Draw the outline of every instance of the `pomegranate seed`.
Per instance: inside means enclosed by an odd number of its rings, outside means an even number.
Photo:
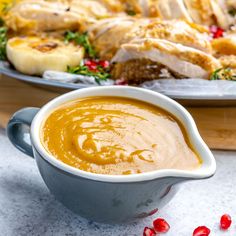
[[[232,221],[230,215],[226,214],[222,215],[220,222],[220,226],[222,230],[227,230],[231,225]]]
[[[86,60],[85,64],[89,66],[92,65],[97,65],[97,61],[95,60],[91,60],[93,59],[89,60]]]
[[[88,66],[88,69],[92,71],[97,71],[97,66],[95,65],[90,65],[92,66]]]
[[[224,31],[223,29],[214,25],[212,26],[210,26],[210,30],[211,34],[214,39],[218,38],[223,37]]]
[[[97,66],[97,62],[93,60],[86,60],[84,64],[84,65],[89,67],[90,66]]]
[[[101,61],[98,62],[98,63],[101,67],[106,68],[110,67],[109,66],[109,61],[103,60]]]
[[[143,232],[143,236],[155,236],[156,235],[155,231],[151,228],[145,227]]]
[[[157,219],[153,221],[153,225],[156,232],[165,233],[170,229],[170,227],[168,223],[162,218],[157,218]]]
[[[193,236],[208,236],[210,233],[210,229],[205,226],[200,226],[196,228],[193,233]]]
[[[86,61],[85,61],[84,65],[88,67],[89,70],[93,71],[97,70],[97,62],[92,60],[88,60]]]

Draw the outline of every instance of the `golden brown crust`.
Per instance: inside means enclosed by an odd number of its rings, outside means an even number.
[[[164,39],[168,40],[172,42],[178,43],[195,48],[199,49],[206,52],[211,53],[212,51],[211,45],[206,35],[202,34],[203,30],[205,29],[204,27],[200,27],[198,28],[196,24],[190,23],[188,23],[184,21],[177,20],[165,21],[160,20],[156,20],[142,27],[140,27],[137,31],[133,33],[133,38],[137,37],[140,38],[153,38]],[[202,32],[198,31],[201,30]]]

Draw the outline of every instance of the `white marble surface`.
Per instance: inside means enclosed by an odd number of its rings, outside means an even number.
[[[236,152],[214,152],[217,162],[217,174],[212,178],[207,180],[190,182],[185,184],[169,205],[162,209],[154,216],[130,225],[103,225],[88,221],[72,213],[54,199],[47,189],[40,176],[34,160],[22,154],[12,146],[5,136],[3,130],[0,130],[0,235],[7,236],[32,236],[36,235],[41,236],[61,235],[70,236],[126,236],[142,235],[143,228],[147,225],[151,225],[152,219],[158,216],[163,217],[171,224],[171,230],[165,235],[170,236],[191,236],[194,228],[200,225],[206,225],[212,229],[211,235],[216,236],[236,236]],[[229,213],[233,218],[234,222],[230,230],[226,232],[220,232],[218,225],[220,216],[225,213]]]

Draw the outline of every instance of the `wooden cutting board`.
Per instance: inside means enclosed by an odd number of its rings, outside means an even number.
[[[224,104],[220,106],[216,102],[208,103],[211,105],[203,105],[202,101],[199,106],[197,102],[193,105],[188,101],[178,101],[183,104],[192,115],[196,122],[201,135],[210,148],[215,149],[236,150],[236,103],[234,102]],[[68,91],[63,89],[52,90],[52,88],[46,87],[41,87],[16,80],[2,75],[0,78],[0,127],[5,128],[8,121],[12,114],[19,109],[27,106],[40,107],[53,98]]]

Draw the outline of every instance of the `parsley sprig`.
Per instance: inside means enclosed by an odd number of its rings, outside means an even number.
[[[211,76],[210,79],[211,80],[231,80],[236,81],[236,73],[234,73],[234,71],[229,67],[225,68],[220,68],[214,71]]]
[[[87,32],[80,34],[82,33],[77,32],[67,31],[65,34],[65,42],[67,43],[72,41],[79,45],[83,46],[86,52],[90,58],[96,58],[97,53],[96,52],[94,48],[91,44],[88,37]]]
[[[96,82],[97,82],[99,85],[101,80],[106,80],[110,78],[111,77],[110,73],[107,72],[103,67],[99,66],[97,67],[96,71],[91,71],[82,61],[79,66],[73,67],[68,66],[67,69],[67,71],[68,73],[77,74],[88,76],[94,77]]]
[[[3,26],[4,27],[0,27],[0,60],[6,60],[6,52],[7,36],[7,28]]]

